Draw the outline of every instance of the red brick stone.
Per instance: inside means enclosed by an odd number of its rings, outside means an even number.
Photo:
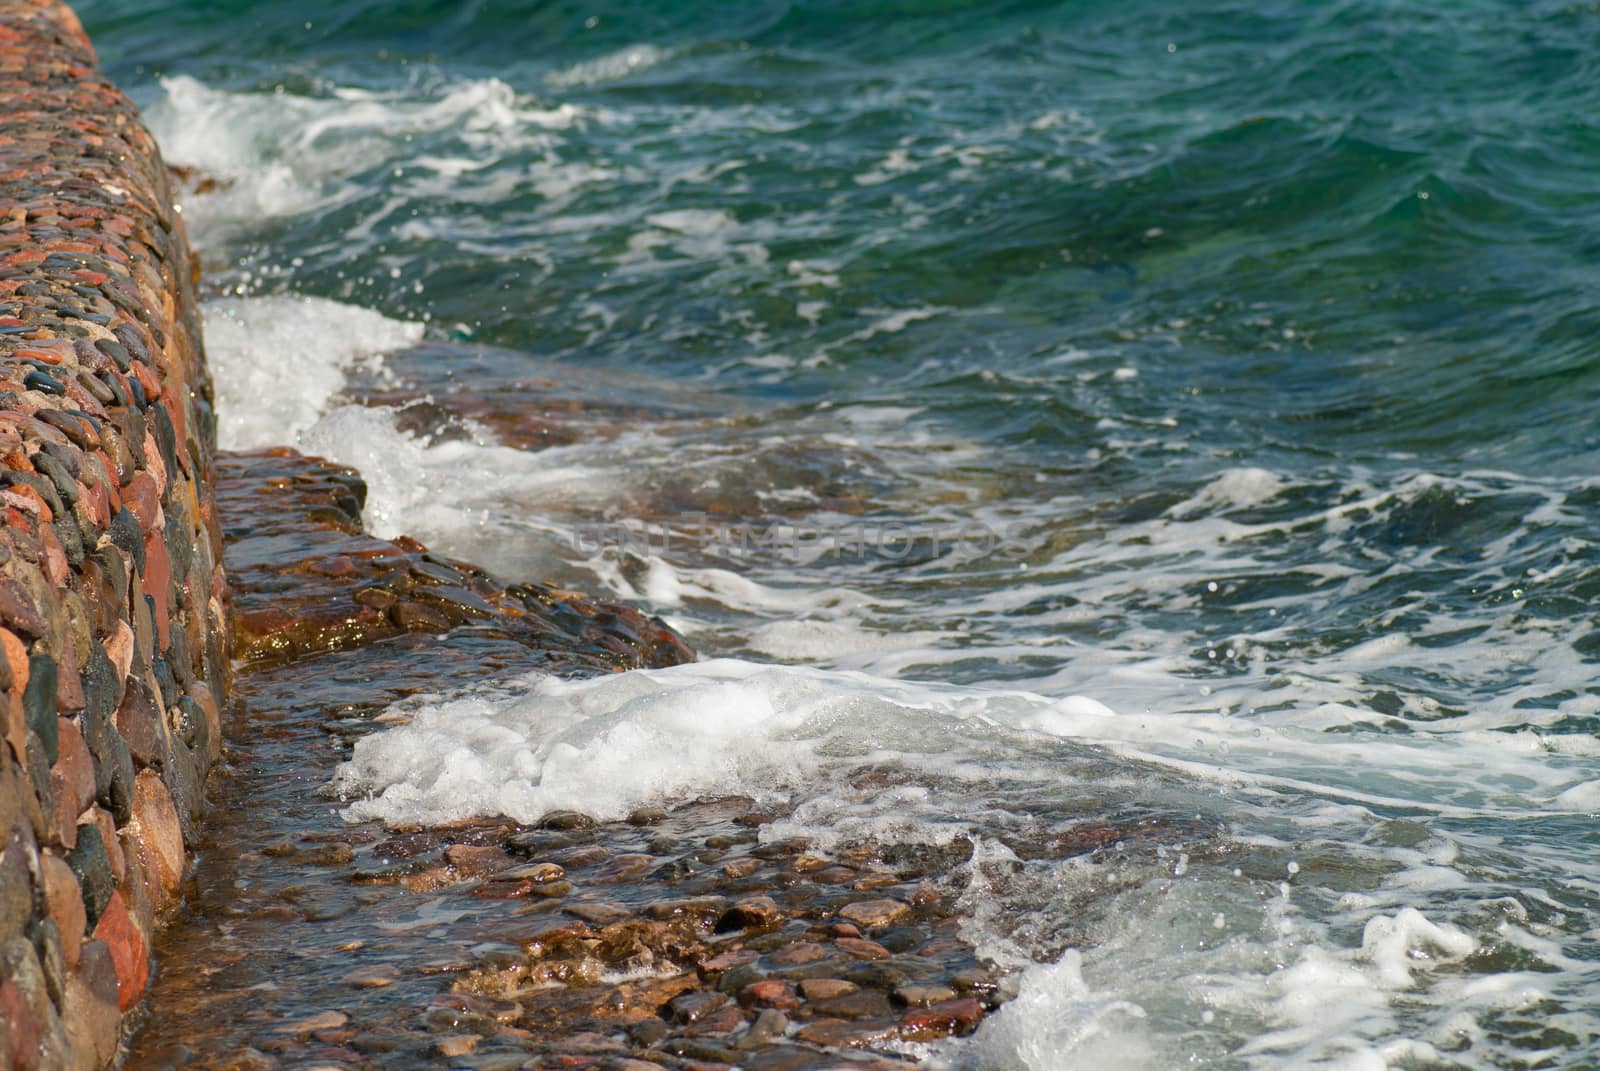
[[[121,490],[123,503],[134,515],[143,531],[147,533],[154,531],[159,523],[162,513],[160,502],[160,492],[156,479],[149,472],[138,472]]]
[[[115,967],[118,983],[118,1009],[125,1013],[133,1008],[142,997],[149,978],[149,959],[147,943],[129,914],[120,892],[114,892],[95,928],[94,937],[106,943]]]

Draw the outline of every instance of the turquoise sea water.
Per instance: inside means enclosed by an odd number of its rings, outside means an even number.
[[[1230,867],[1185,872],[1128,912],[1162,919],[1071,933],[1014,919],[1049,916],[1053,874],[995,896],[1015,914],[991,936],[1036,963],[1013,1021],[972,1049],[931,1056],[981,1066],[1600,1067],[1600,834],[1600,619],[1600,424],[1600,6],[1570,2],[968,3],[940,0],[777,3],[105,2],[77,5],[111,75],[142,103],[171,161],[197,169],[183,207],[206,264],[213,334],[220,379],[262,366],[284,374],[240,389],[239,445],[277,435],[364,465],[376,488],[371,521],[496,565],[648,602],[710,653],[845,671],[973,689],[1090,696],[1118,713],[1102,742],[1193,778],[1191,802],[1259,850],[1307,860],[1298,891],[1229,886]],[[440,398],[488,381],[513,401],[538,378],[579,377],[590,396],[643,398],[623,428],[537,453],[498,444],[482,426],[450,443],[328,407],[327,390],[364,382],[350,362],[422,335],[429,344],[385,366]],[[724,535],[755,531],[757,546],[732,554]],[[1082,978],[1064,976],[1067,948],[1082,947]],[[280,294],[326,299],[298,312]]]

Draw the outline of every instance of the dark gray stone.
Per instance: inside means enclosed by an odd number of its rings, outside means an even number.
[[[175,430],[164,406],[156,406],[147,411],[147,419],[170,482],[177,477],[179,471],[178,466],[177,443]]]
[[[67,988],[68,969],[59,925],[54,919],[49,917],[33,921],[28,934],[40,962],[49,996],[58,1009],[62,1006]]]
[[[45,654],[34,654],[29,661],[29,680],[22,696],[27,725],[30,731],[37,734],[42,744],[47,764],[52,764],[58,759],[58,733],[56,703],[57,689],[57,665],[53,658]]]
[[[128,554],[141,575],[145,568],[144,538],[138,520],[128,508],[124,507],[114,517],[107,531],[111,543]]]
[[[86,823],[78,827],[78,844],[67,857],[67,862],[79,882],[90,929],[94,927],[116,888],[108,854],[98,827],[92,823]]]
[[[54,810],[54,794],[50,778],[51,762],[46,759],[45,747],[38,734],[30,730],[26,737],[26,769],[30,786],[34,797],[38,802],[46,828],[35,828],[35,835],[42,838],[48,834],[48,824]]]

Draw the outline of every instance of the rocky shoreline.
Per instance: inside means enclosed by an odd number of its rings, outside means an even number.
[[[159,152],[130,102],[102,78],[77,18],[58,0],[0,0],[0,551],[0,691],[5,692],[0,804],[0,1071],[103,1068],[396,1068],[797,1069],[906,1067],[943,1040],[972,1033],[1008,995],[1008,978],[974,948],[967,925],[982,895],[971,842],[820,845],[762,834],[786,810],[733,795],[638,811],[619,823],[556,812],[527,827],[504,819],[405,829],[347,822],[326,787],[353,740],[396,718],[394,703],[526,671],[580,676],[681,664],[695,655],[667,626],[633,608],[534,583],[509,584],[404,537],[383,541],[363,532],[360,474],[288,449],[219,454],[195,298],[197,271]],[[1214,842],[1215,830],[1186,820],[1135,813],[1109,819],[1069,812],[1033,842],[994,832],[1014,860],[1081,860],[1109,890],[1150,877],[1127,853]],[[867,762],[849,773],[852,791],[869,793],[906,783],[908,772]],[[536,448],[561,431],[553,424],[521,447]]]

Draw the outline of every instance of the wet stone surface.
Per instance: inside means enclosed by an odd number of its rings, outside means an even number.
[[[218,805],[203,829],[184,914],[157,939],[159,970],[127,1068],[416,1067],[795,1068],[907,1066],[928,1042],[973,1032],[1003,997],[1006,980],[961,938],[969,843],[939,848],[863,844],[831,852],[762,834],[783,812],[732,797],[637,811],[625,821],[599,824],[581,813],[553,812],[532,828],[501,819],[427,829],[346,823],[325,787],[353,744],[394,701],[536,670],[579,676],[688,657],[680,641],[634,611],[529,588],[503,588],[479,570],[432,556],[411,541],[384,542],[359,533],[360,481],[350,472],[284,451],[222,457],[220,491],[241,648],[256,659],[238,678],[236,730],[210,793]],[[1192,840],[1195,830],[1129,818],[1010,844],[1019,857],[1113,854],[1129,841]],[[488,610],[444,612],[427,627],[402,627],[397,607],[445,605],[422,596],[443,589],[464,607],[468,593]],[[901,772],[866,766],[854,778],[861,788],[898,783]],[[550,606],[569,606],[560,643],[545,629]]]
[[[624,822],[598,823],[578,812],[553,812],[531,827],[497,819],[424,829],[347,823],[326,787],[357,738],[384,726],[373,719],[397,701],[537,670],[579,676],[693,657],[674,635],[636,611],[538,587],[503,587],[482,571],[432,555],[409,539],[389,543],[360,533],[361,481],[351,472],[286,450],[221,457],[219,490],[240,649],[255,660],[237,677],[236,730],[210,793],[218,805],[203,830],[184,914],[157,939],[159,970],[127,1068],[760,1068],[905,1067],[931,1044],[975,1031],[1007,994],[1008,979],[963,939],[970,842],[939,846],[861,843],[826,852],[805,841],[763,835],[786,810],[729,797],[637,811]],[[1021,860],[1080,857],[1118,876],[1128,846],[1196,845],[1215,831],[1094,806],[1099,818],[1042,825],[1050,834],[994,834]],[[909,772],[866,764],[851,776],[861,791],[903,783]],[[1110,882],[1141,880],[1137,869]]]
[[[364,534],[360,526],[365,487],[358,473],[284,448],[219,456],[218,502],[223,521],[237,654],[251,663],[275,662],[351,647],[406,633],[442,633],[465,624],[487,629],[547,654],[552,666],[608,671],[646,666],[666,666],[692,660],[690,649],[669,629],[635,609],[536,584],[501,585],[478,568],[435,555],[413,540],[384,541]]]

